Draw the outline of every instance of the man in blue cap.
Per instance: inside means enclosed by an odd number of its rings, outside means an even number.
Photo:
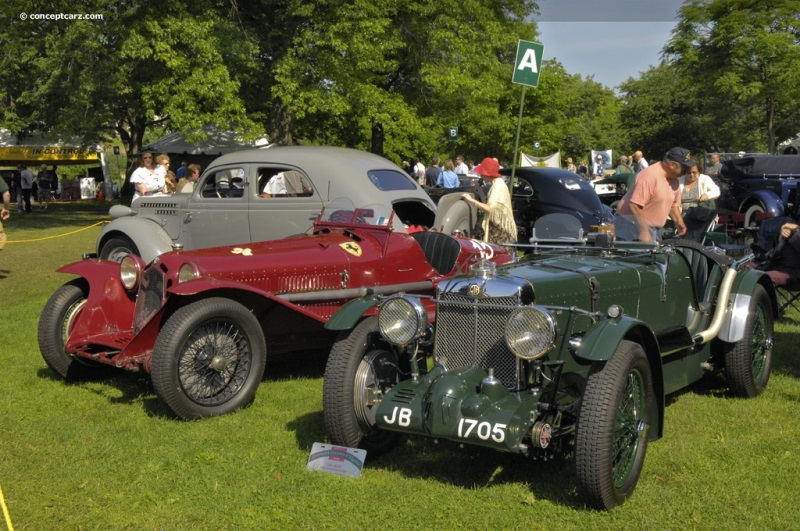
[[[687,229],[681,214],[681,196],[678,178],[690,167],[695,166],[695,162],[691,160],[689,150],[679,147],[674,147],[668,151],[660,163],[649,166],[637,175],[632,186],[621,200],[617,208],[617,217],[615,221],[616,238],[625,241],[660,241],[660,233],[668,218],[673,219],[678,237],[684,235]]]

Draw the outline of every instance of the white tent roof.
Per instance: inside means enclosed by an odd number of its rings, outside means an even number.
[[[195,155],[218,156],[246,149],[270,147],[267,138],[262,138],[255,141],[244,141],[238,133],[230,131],[221,131],[213,127],[207,127],[203,129],[207,136],[206,140],[192,142],[186,141],[187,133],[174,132],[146,145],[142,149],[151,149],[161,153]]]

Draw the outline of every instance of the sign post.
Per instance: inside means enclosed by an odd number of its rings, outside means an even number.
[[[515,178],[515,171],[517,162],[522,115],[524,104],[525,89],[528,86],[536,87],[538,84],[544,47],[544,44],[529,41],[519,40],[514,69],[512,79],[512,83],[523,84],[521,96],[520,105],[512,166],[512,171],[510,183],[510,191],[512,195]]]

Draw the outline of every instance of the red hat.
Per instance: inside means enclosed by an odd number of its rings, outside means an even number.
[[[496,178],[501,177],[499,171],[500,167],[498,162],[492,158],[487,157],[478,165],[473,168],[473,172],[481,176],[491,177]]]

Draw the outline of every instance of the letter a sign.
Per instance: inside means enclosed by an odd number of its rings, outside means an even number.
[[[519,40],[512,82],[529,86],[536,87],[538,83],[544,45],[540,43]]]

